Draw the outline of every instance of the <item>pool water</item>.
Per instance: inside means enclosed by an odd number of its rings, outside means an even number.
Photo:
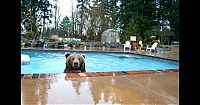
[[[179,67],[179,62],[175,61],[161,59],[144,56],[133,54],[118,53],[94,52],[76,52],[74,53],[81,54],[85,54],[86,56],[85,60],[86,70],[88,72],[101,72],[122,71],[143,70],[153,70],[172,69],[178,69]],[[54,51],[34,50],[22,50],[21,53],[29,55],[31,59],[30,64],[26,65],[21,65],[21,74],[29,74],[48,73],[63,73],[65,66],[66,59],[65,56],[66,51]],[[69,52],[72,54],[75,52]]]

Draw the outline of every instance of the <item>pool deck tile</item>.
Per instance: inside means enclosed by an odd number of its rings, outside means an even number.
[[[89,77],[93,77],[93,75],[89,72],[85,72],[86,76]]]
[[[46,78],[46,75],[48,74],[41,74],[40,73],[39,78]]]
[[[103,76],[110,76],[114,74],[111,72],[97,72],[98,75]]]
[[[46,78],[58,78],[59,77],[58,73],[56,74],[46,74]]]
[[[100,75],[96,72],[91,72],[92,76],[95,77],[99,77]]]
[[[113,76],[123,75],[122,74],[121,72],[113,72]]]
[[[31,79],[32,78],[32,74],[26,74],[23,79]]]
[[[66,77],[64,78],[73,78],[82,77],[77,73],[66,73]]]
[[[130,74],[126,71],[121,71],[121,75],[127,75]]]
[[[92,72],[76,73],[66,73],[50,74],[21,74],[21,79],[37,79],[42,78],[40,79],[44,78],[45,80],[45,78],[49,79],[56,78],[73,78],[88,77],[92,77],[107,76],[113,76],[128,75],[144,74],[145,74],[161,73],[161,72],[165,73],[178,72],[178,69],[168,69],[166,70],[143,70],[139,71],[141,70],[135,71],[129,71],[113,72]]]
[[[39,74],[33,74],[32,78],[37,79],[39,76]]]
[[[66,74],[67,73],[57,73],[59,74],[56,74],[55,73],[54,78],[65,78]]]
[[[55,77],[54,75],[56,74],[46,74],[46,78],[47,78],[51,79]]]
[[[158,73],[157,71],[153,70],[143,70],[145,71],[141,70],[143,71],[129,71],[127,72],[131,75],[140,74],[145,74]]]
[[[161,71],[165,73],[172,72],[178,72],[178,70],[174,70],[171,69],[167,70],[163,70]]]
[[[88,76],[84,73],[79,73],[78,72],[79,76],[84,77]]]

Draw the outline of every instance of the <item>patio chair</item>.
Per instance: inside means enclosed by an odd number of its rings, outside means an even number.
[[[21,42],[21,47],[25,47],[25,43],[23,42]]]
[[[140,49],[140,51],[143,46],[142,41],[139,41]]]
[[[151,53],[152,50],[156,51],[156,48],[158,44],[157,42],[154,42],[152,46],[151,47],[147,46],[146,51],[146,53],[149,49]]]
[[[126,41],[124,45],[123,43],[124,47],[124,50],[125,52],[127,47],[128,48],[130,52],[131,48],[131,46],[132,46],[129,41]]]

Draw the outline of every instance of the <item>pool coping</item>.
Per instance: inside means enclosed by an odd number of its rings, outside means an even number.
[[[69,79],[70,78],[74,78],[89,77],[93,77],[108,76],[114,76],[129,75],[144,74],[162,73],[168,73],[175,72],[179,72],[179,69],[166,69],[162,70],[140,70],[128,71],[124,71],[108,72],[90,72],[74,73],[58,73],[54,74],[50,73],[44,74],[21,74],[21,80],[37,79],[46,79],[61,78]]]

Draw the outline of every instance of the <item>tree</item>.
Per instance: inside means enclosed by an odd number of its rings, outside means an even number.
[[[102,34],[106,29],[111,28],[110,16],[109,16],[111,13],[111,11],[109,15],[108,2],[108,0],[78,0],[78,4],[77,7],[79,15],[80,30],[79,33],[82,34],[83,30],[86,31],[86,34],[92,36],[96,35],[97,34]],[[114,21],[113,19],[112,21]],[[114,18],[114,15],[113,16]]]
[[[160,23],[160,25],[161,27],[166,26],[170,26],[171,29],[169,29],[175,33],[175,37],[174,38],[175,40],[179,40],[179,0],[157,0],[158,7],[157,10],[158,10],[157,15],[158,20]]]
[[[158,22],[156,20],[156,4],[155,0],[121,0],[120,10],[118,14],[118,15],[120,19],[120,26],[124,29],[126,30],[126,34],[129,29],[129,33],[132,32],[134,32],[131,34],[137,33],[137,36],[141,36],[144,40],[145,35],[144,33],[152,28],[152,26],[154,26],[158,24]],[[127,37],[125,33],[122,35],[122,39],[125,39],[123,38]],[[130,28],[131,30],[134,26],[136,32],[131,31]],[[134,23],[133,21],[134,19]]]
[[[69,17],[68,19],[68,16],[65,16],[60,24],[61,27],[64,31],[68,33],[68,37],[71,37],[70,32],[70,30],[73,26],[72,22],[71,24]]]
[[[84,24],[87,18],[88,14],[87,15],[88,11],[88,7],[89,3],[90,0],[77,0],[78,2],[77,6],[80,20],[79,22],[80,24],[79,33],[82,37],[83,29],[85,24]]]
[[[109,28],[109,23],[108,25],[109,21],[109,17],[110,19],[108,12],[108,5],[107,0],[101,0],[99,7],[100,7],[100,25],[101,29],[100,27],[100,33],[102,33]]]
[[[125,30],[125,35],[122,39],[122,43],[123,43],[128,40],[130,40],[130,36],[134,36],[132,35],[137,36],[139,36],[140,35],[139,26],[135,20],[135,19],[136,18],[132,17],[130,22],[128,24],[127,28]]]
[[[97,33],[98,35],[98,31],[99,32],[101,28],[100,29],[101,16],[100,18],[101,11],[99,6],[100,2],[101,1],[94,1],[96,0],[92,1],[94,3],[90,3],[94,5],[90,5],[89,8],[89,16],[87,24],[88,24],[87,27],[88,25],[87,35],[92,36],[96,35]]]
[[[50,17],[52,17],[52,12],[51,8],[54,6],[51,4],[50,3],[48,0],[39,0],[38,3],[39,12],[38,13],[43,20],[43,30],[44,28],[46,23],[46,19],[49,23],[52,23],[52,20],[51,22]]]
[[[120,25],[123,29],[128,30],[135,26],[134,24],[136,24],[137,28],[138,31],[137,31],[143,39],[149,36],[145,35],[146,31],[150,31],[154,27],[159,27],[160,29],[163,27],[170,26],[172,31],[176,32],[175,33],[175,36],[178,40],[179,28],[179,12],[178,14],[179,9],[178,4],[179,4],[179,0],[120,0],[120,10],[118,14],[120,22]],[[132,18],[134,18],[134,23],[132,23]],[[125,37],[127,33],[125,35],[125,32],[122,38]]]
[[[169,24],[171,28],[170,30],[174,32],[175,34],[174,39],[178,41],[179,41],[179,0],[171,0],[171,3],[169,4],[171,4],[169,8],[170,8],[169,11],[169,15],[167,17],[169,21]]]
[[[38,34],[38,28],[40,24],[37,23],[42,19],[43,19],[43,29],[45,25],[45,21],[46,19],[50,21],[50,17],[51,13],[52,12],[50,7],[52,6],[49,2],[48,0],[21,0],[21,21],[27,31],[31,31],[32,33],[32,30],[34,34]]]
[[[60,9],[58,5],[58,0],[53,1],[55,2],[55,5],[53,7],[55,8],[54,21],[55,34],[59,34],[57,32],[59,21],[60,23],[60,12],[59,11]]]
[[[110,27],[115,28],[113,27],[117,27],[117,19],[118,21],[117,13],[119,9],[118,8],[120,7],[117,6],[118,0],[109,0],[108,3],[108,11],[110,19],[109,22],[110,20]]]
[[[21,21],[27,31],[31,31],[32,33],[32,31],[37,32],[36,21],[37,4],[37,2],[39,1],[35,0],[21,0]]]

